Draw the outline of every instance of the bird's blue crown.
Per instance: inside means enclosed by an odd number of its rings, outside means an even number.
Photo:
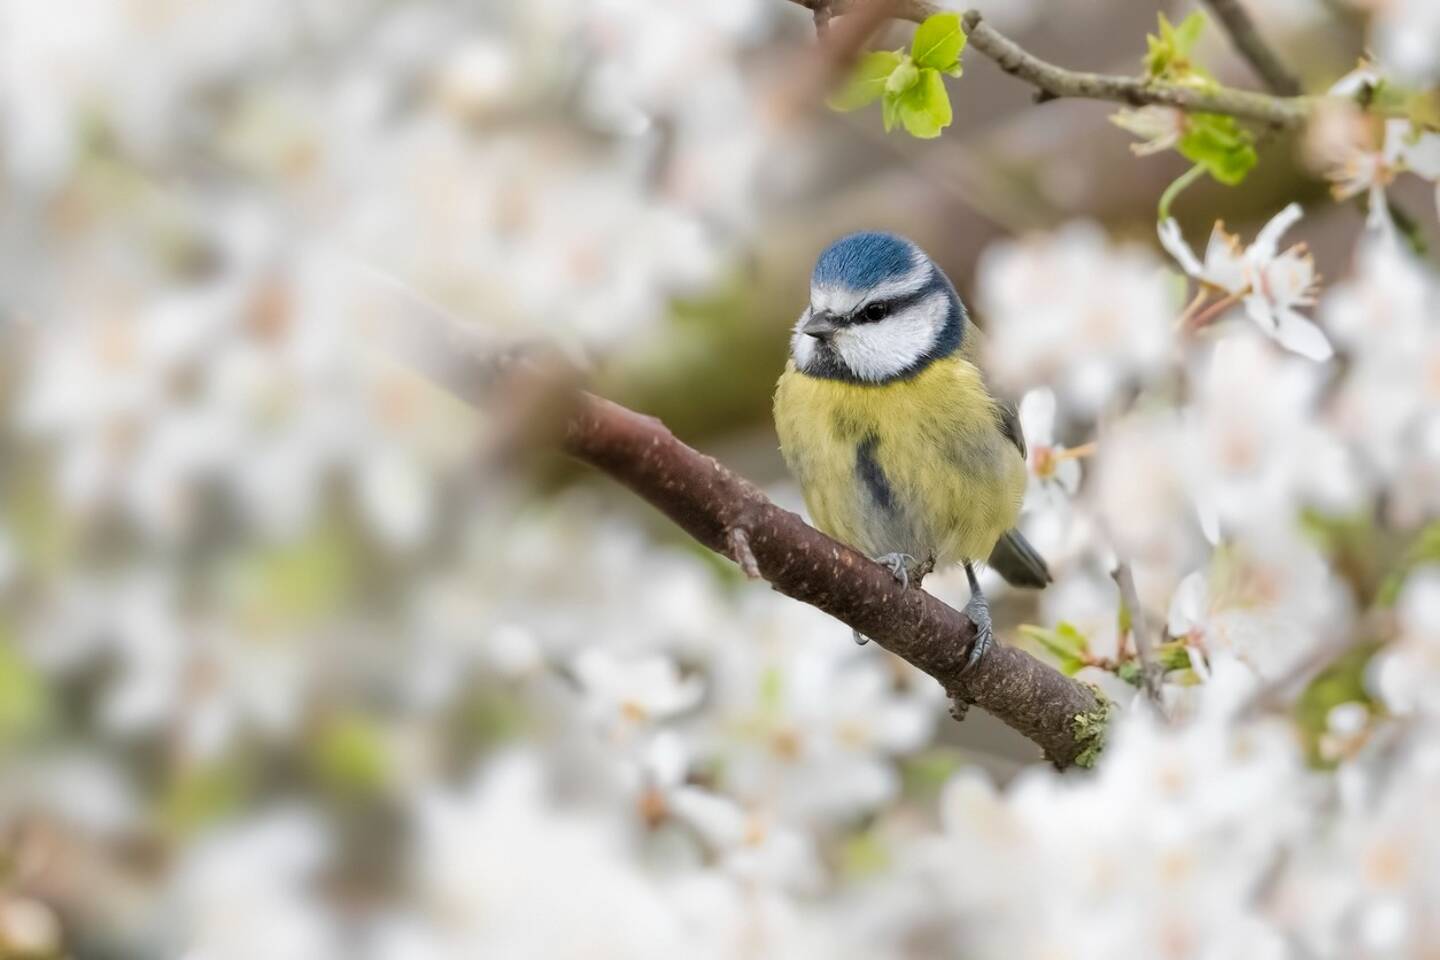
[[[909,274],[914,270],[918,257],[923,256],[915,245],[902,237],[882,232],[857,232],[840,238],[823,251],[818,258],[812,276],[812,284],[842,286],[858,290],[867,289],[887,280],[898,279]]]

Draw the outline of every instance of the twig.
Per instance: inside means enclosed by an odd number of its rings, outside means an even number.
[[[1261,36],[1252,18],[1239,0],[1204,0],[1225,29],[1237,49],[1272,93],[1284,96],[1298,96],[1302,91],[1299,81]]]
[[[1128,622],[1130,634],[1134,641],[1140,665],[1142,687],[1148,699],[1158,708],[1162,706],[1161,687],[1161,673],[1143,611],[1140,604],[1132,570],[1128,562],[1119,562],[1110,574],[1119,589],[1124,620]]]
[[[984,22],[979,12],[971,10],[965,14],[963,20],[971,48],[978,50],[991,59],[1004,71],[1027,81],[1051,97],[1075,97],[1119,102],[1134,106],[1154,104],[1171,106],[1190,112],[1215,113],[1256,121],[1279,127],[1297,127],[1306,120],[1314,104],[1313,98],[1303,97],[1282,97],[1218,86],[1207,88],[1141,78],[1070,71],[1034,56]]]
[[[750,547],[748,534],[744,526],[736,526],[731,528],[727,536],[728,555],[735,561],[747,578],[757,579],[761,576],[757,561]]]
[[[811,6],[816,31],[818,35],[823,37],[828,28],[832,13],[830,0],[813,0]]]
[[[939,5],[928,0],[897,0],[890,15],[895,18],[921,22],[930,16],[942,11]],[[854,7],[863,4],[866,0],[791,0],[813,12],[824,10],[827,17],[843,16]]]
[[[775,505],[757,488],[715,461],[680,442],[659,421],[582,392],[567,425],[562,447],[572,456],[605,472],[651,503],[706,547],[740,559],[781,593],[828,613],[939,681],[956,703],[978,705],[1037,744],[1055,765],[1064,767],[1092,757],[1096,743],[1091,733],[1108,707],[1090,688],[1012,647],[996,644],[970,672],[963,672],[975,625],[962,613],[917,588],[904,589],[884,567],[807,525],[800,517]]]
[[[964,13],[963,22],[969,38],[969,46],[995,62],[1002,70],[1034,85],[1044,100],[1065,97],[1112,101],[1134,106],[1154,104],[1174,107],[1189,112],[1217,113],[1288,129],[1301,126],[1322,97],[1280,96],[1219,86],[1199,87],[1144,78],[1071,71],[1038,58],[983,21],[980,12],[973,10]],[[893,17],[920,22],[942,9],[927,0],[898,0],[892,11]],[[833,16],[843,15],[862,0],[828,0],[827,8]],[[812,11],[820,0],[790,0]]]

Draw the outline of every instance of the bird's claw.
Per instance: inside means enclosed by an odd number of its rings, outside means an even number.
[[[984,595],[977,592],[973,594],[967,603],[964,611],[975,626],[975,638],[971,645],[965,664],[961,670],[961,675],[968,673],[976,666],[993,644],[993,631],[988,602]]]
[[[888,569],[904,590],[909,588],[910,572],[911,567],[917,564],[915,558],[909,554],[895,552],[875,557],[875,561]],[[869,642],[869,638],[857,630],[852,630],[852,636],[857,645],[863,645]]]
[[[876,562],[888,568],[897,581],[901,584],[902,589],[909,589],[910,569],[917,564],[916,558],[908,554],[893,552],[875,558]]]

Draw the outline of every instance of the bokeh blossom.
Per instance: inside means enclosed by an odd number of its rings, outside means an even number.
[[[1152,255],[1139,248],[1112,247],[1096,224],[1075,223],[1056,233],[995,247],[981,261],[976,297],[987,323],[986,357],[987,368],[1003,388],[1012,389],[1047,383],[1061,400],[1089,412],[1099,409],[1128,385],[1147,376],[1165,361],[1170,338],[1171,309],[1167,287]]]
[[[1155,244],[1148,193],[1109,170],[1076,147],[1064,103],[1030,127],[954,90],[964,152],[904,168],[839,121],[795,110],[790,86],[812,66],[812,13],[780,0],[540,0],[528,2],[0,2],[0,956],[457,960],[470,957],[1235,957],[1391,959],[1424,956],[1440,935],[1440,273],[1388,229],[1388,200],[1440,174],[1433,129],[1343,109],[1313,118],[1310,151],[1341,201],[1365,195],[1376,235],[1345,209],[1251,182],[1230,196],[1250,246],[1216,223],[1202,259],[1167,220]],[[681,538],[651,510],[521,442],[546,434],[552,397],[507,388],[501,362],[545,343],[569,375],[626,398],[795,505],[762,415],[813,248],[849,220],[922,234],[974,311],[980,366],[1016,411],[1029,448],[1024,528],[1056,574],[1044,593],[994,591],[997,635],[1103,692],[1107,735],[1086,770],[1059,771],[975,710],[957,725],[946,692],[919,670]],[[1427,0],[1357,2],[1375,61],[1334,89],[1338,97],[1435,82],[1437,6]],[[1121,113],[1145,153],[1176,147],[1186,125],[1170,107]],[[1256,5],[1264,33],[1294,21],[1323,32],[1333,18],[1280,1]],[[1016,32],[1041,19],[1036,3],[990,3],[986,22]],[[929,577],[924,589],[963,603],[963,577]],[[1158,696],[1141,689],[1140,638],[1158,667]],[[1193,336],[1234,309],[1257,327]],[[1133,572],[1139,610],[1121,609],[1120,566]]]

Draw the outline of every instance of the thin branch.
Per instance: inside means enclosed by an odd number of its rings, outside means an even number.
[[[1280,127],[1296,127],[1304,123],[1314,106],[1313,97],[1282,97],[1218,86],[1205,88],[1143,78],[1070,71],[1036,57],[984,22],[979,12],[971,10],[963,18],[970,46],[990,58],[1004,71],[1033,84],[1045,98],[1074,97],[1118,102],[1133,106],[1154,105],[1170,106],[1189,112],[1217,113]]]
[[[920,22],[942,10],[939,5],[928,0],[896,0],[891,14],[894,18]],[[845,14],[853,8],[866,2],[866,0],[791,0],[813,12],[824,11],[826,17],[837,17]]]
[[[1148,699],[1158,708],[1162,707],[1161,684],[1161,672],[1143,610],[1139,600],[1132,569],[1128,562],[1119,562],[1110,575],[1119,589],[1122,607],[1129,625],[1129,631],[1134,641],[1140,665],[1142,687]]]
[[[1272,93],[1289,97],[1298,96],[1302,91],[1299,81],[1262,37],[1249,13],[1239,0],[1204,0],[1224,27],[1237,49]]]
[[[1002,70],[1036,86],[1041,99],[1078,98],[1117,102],[1133,106],[1156,105],[1170,106],[1188,112],[1217,113],[1288,129],[1303,124],[1320,98],[1299,96],[1280,96],[1219,86],[1205,88],[1135,77],[1072,71],[1038,58],[983,21],[980,12],[972,10],[962,15],[970,46],[996,63]],[[942,9],[928,0],[898,0],[892,12],[893,17],[920,22]],[[858,5],[862,0],[828,0],[827,8],[831,15],[839,16]],[[821,0],[790,0],[813,11]]]
[[[903,589],[887,569],[809,526],[798,516],[775,505],[758,488],[715,461],[678,441],[660,421],[582,392],[567,425],[562,447],[572,456],[603,471],[651,503],[706,547],[732,558],[784,594],[826,612],[938,680],[957,704],[976,704],[1040,746],[1048,758],[1061,768],[1094,757],[1097,730],[1108,707],[1089,686],[1067,677],[1021,650],[996,644],[969,673],[964,672],[967,652],[974,640],[974,626],[965,615],[919,589]]]

